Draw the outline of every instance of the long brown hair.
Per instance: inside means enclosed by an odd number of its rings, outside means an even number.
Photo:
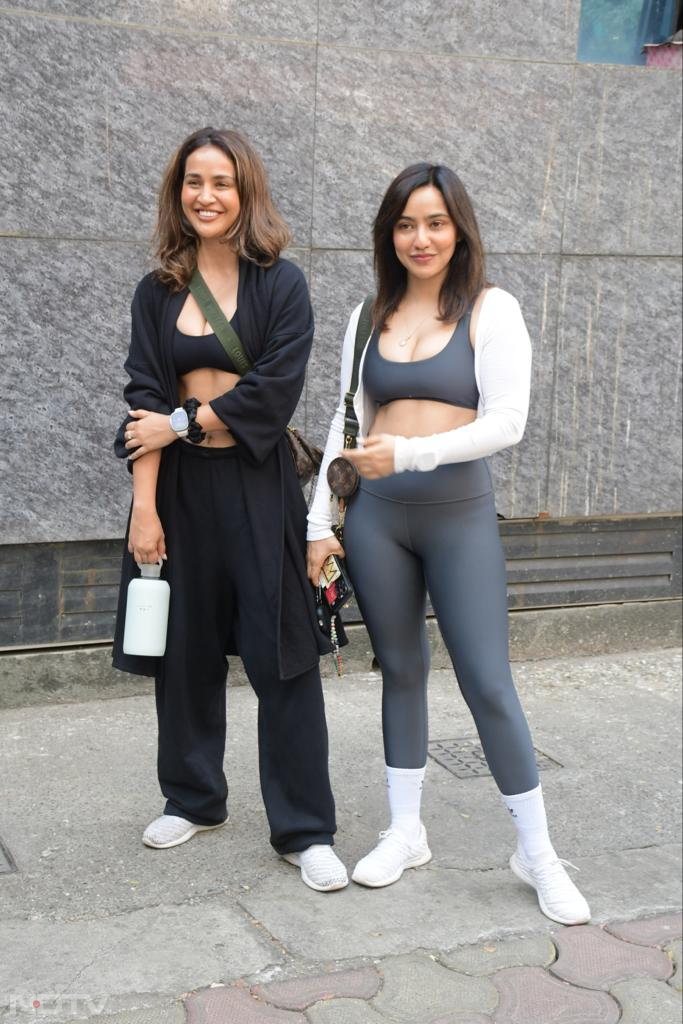
[[[290,239],[287,226],[271,200],[265,169],[258,155],[245,137],[236,131],[205,127],[187,137],[172,157],[165,171],[159,191],[157,226],[155,230],[156,256],[160,265],[156,273],[161,281],[178,291],[186,286],[196,265],[198,238],[183,213],[180,199],[187,157],[197,149],[206,146],[215,146],[229,157],[235,168],[236,186],[240,201],[240,212],[235,222],[224,237],[224,241],[232,246],[240,257],[263,266],[271,266]]]
[[[439,321],[453,322],[461,317],[486,284],[484,251],[474,210],[464,185],[458,176],[448,167],[422,162],[407,167],[392,181],[383,199],[373,225],[374,259],[377,293],[373,308],[373,321],[377,329],[381,332],[390,316],[396,311],[405,293],[407,284],[407,271],[396,255],[393,239],[393,230],[402,215],[411,193],[417,188],[432,185],[440,191],[457,232],[456,247],[439,295]]]

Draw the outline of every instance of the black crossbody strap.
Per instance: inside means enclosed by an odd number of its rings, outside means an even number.
[[[359,372],[361,356],[367,342],[372,329],[372,321],[371,314],[374,296],[370,295],[365,298],[362,306],[356,330],[352,375],[348,390],[345,395],[344,448],[355,448],[359,429],[358,423],[353,404],[358,385]]]
[[[201,311],[212,328],[235,367],[242,376],[252,369],[252,365],[238,336],[220,308],[198,269],[196,268],[188,285],[189,289]]]

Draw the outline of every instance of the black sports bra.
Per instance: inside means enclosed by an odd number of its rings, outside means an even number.
[[[197,336],[184,334],[176,326],[173,336],[172,353],[176,372],[178,376],[182,376],[196,369],[207,368],[217,369],[235,374],[239,373],[215,333]],[[229,322],[238,335],[237,312]]]
[[[401,362],[386,359],[379,353],[379,337],[376,329],[371,335],[363,367],[363,386],[369,397],[381,406],[398,399],[423,399],[442,402],[459,407],[476,410],[479,402],[479,394],[474,371],[474,352],[469,340],[469,333],[471,313],[471,308],[461,318],[445,347],[433,356],[410,362]]]

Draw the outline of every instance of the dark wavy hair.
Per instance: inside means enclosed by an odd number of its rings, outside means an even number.
[[[441,192],[448,212],[456,228],[458,241],[439,295],[439,321],[454,322],[464,314],[469,305],[487,284],[485,269],[485,255],[474,210],[464,185],[458,176],[447,166],[422,162],[405,167],[391,183],[383,199],[373,225],[374,259],[377,293],[372,312],[374,325],[381,332],[403,298],[407,284],[407,271],[396,255],[393,239],[394,226],[400,220],[411,193],[416,189],[431,185]]]
[[[159,193],[157,222],[154,236],[156,244],[155,255],[159,262],[157,274],[161,281],[178,290],[186,286],[196,265],[198,240],[181,207],[181,194],[187,158],[194,151],[205,146],[214,146],[223,151],[234,164],[241,212],[224,237],[225,242],[231,244],[239,256],[262,266],[272,266],[289,240],[289,232],[286,224],[276,209],[271,198],[265,169],[258,155],[245,137],[236,131],[205,127],[187,137],[172,157],[164,173]]]

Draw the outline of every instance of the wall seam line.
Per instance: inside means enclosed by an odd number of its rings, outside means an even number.
[[[309,273],[309,292],[312,292],[313,276],[313,257],[314,215],[316,180],[317,113],[319,78],[319,44],[320,22],[320,0],[316,2],[316,33],[312,127],[311,191],[310,204],[309,233],[308,259]],[[309,435],[309,366],[307,366],[304,395],[304,432]]]
[[[33,19],[79,25],[108,27],[136,32],[156,32],[166,35],[206,38],[206,32],[186,27],[140,22],[130,22],[92,18],[82,15],[74,15],[0,6],[0,14],[20,19]],[[526,55],[511,55],[499,56],[428,49],[420,52],[420,58],[426,57],[479,63],[512,64],[525,64],[552,67],[591,67],[621,69],[628,69],[636,73],[661,73],[678,74],[677,69],[648,68],[644,65],[577,62],[576,58],[559,59],[550,57],[541,59]],[[212,39],[255,44],[295,46],[317,50],[322,47],[343,52],[371,55],[388,54],[405,57],[411,53],[411,49],[386,46],[366,46],[350,43],[338,43],[319,39],[319,8],[318,4],[318,23],[315,39],[310,40],[284,36],[264,36],[223,32],[215,29],[209,34]]]
[[[565,179],[563,197],[558,262],[557,300],[555,318],[553,373],[550,403],[550,416],[547,439],[545,483],[545,508],[550,511],[551,491],[551,476],[554,447],[553,440],[558,417],[557,403],[559,372],[558,366],[559,356],[561,305],[563,300],[565,257],[564,247],[567,210],[567,179]],[[572,73],[569,117],[569,138],[564,162],[565,174],[568,174],[567,164],[569,155],[575,153],[575,144],[576,138],[574,117],[576,96],[577,65]],[[562,514],[561,503],[555,514]]]
[[[613,260],[668,260],[680,263],[681,253],[641,253],[637,252],[617,253],[603,253],[599,252],[575,253],[557,250],[514,250],[486,249],[486,257],[553,258],[560,258],[564,261],[596,259]],[[148,246],[149,238],[117,238],[102,236],[43,235],[5,231],[0,231],[0,240],[37,241],[52,243],[79,242],[110,245]],[[290,252],[311,253],[372,253],[372,248],[368,246],[332,246],[290,245],[286,247]]]

